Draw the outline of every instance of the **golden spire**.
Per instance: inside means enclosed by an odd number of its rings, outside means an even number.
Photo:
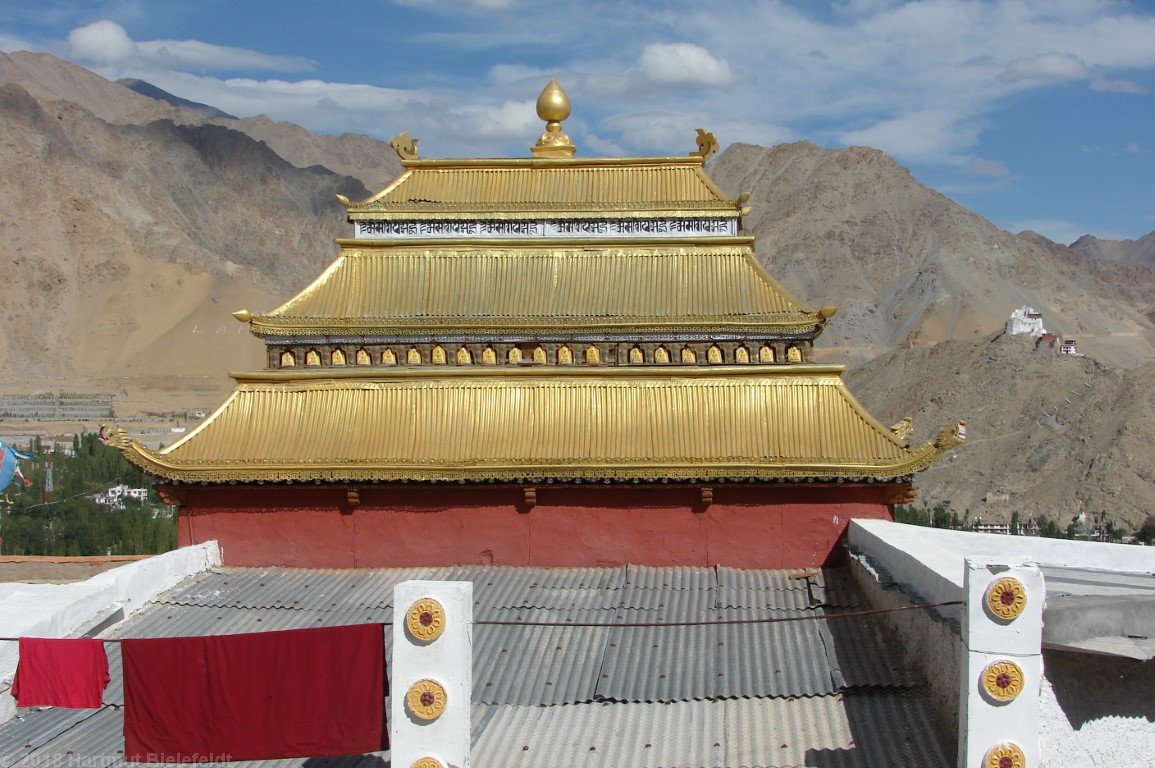
[[[550,80],[539,96],[536,107],[538,116],[547,122],[546,130],[532,149],[533,156],[538,157],[573,158],[575,151],[575,147],[562,128],[561,122],[571,114],[571,105],[567,95],[554,78]]]

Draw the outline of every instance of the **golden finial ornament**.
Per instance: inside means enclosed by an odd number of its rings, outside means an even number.
[[[571,104],[568,96],[555,79],[551,79],[541,93],[537,101],[536,108],[539,118],[546,121],[546,130],[532,149],[534,157],[571,158],[575,155],[575,147],[562,128],[562,122],[571,115]]]
[[[253,316],[251,311],[247,309],[243,309],[232,313],[232,316],[238,321],[244,323],[250,322]]]

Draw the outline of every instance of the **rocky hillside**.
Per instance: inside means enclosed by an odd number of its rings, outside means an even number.
[[[934,504],[948,500],[959,513],[1006,521],[1014,509],[1026,517],[1044,515],[1064,523],[1082,513],[1136,529],[1155,506],[1155,363],[1128,370],[1111,369],[1087,357],[1060,356],[1045,346],[1037,350],[1029,337],[998,334],[976,341],[947,341],[931,347],[888,352],[849,374],[851,391],[882,421],[889,425],[910,414],[915,420],[914,444],[928,439],[938,428],[960,418],[967,419],[968,441],[918,479],[922,500]]]
[[[238,131],[266,144],[285,160],[301,168],[321,165],[339,175],[347,175],[359,179],[369,190],[376,191],[397,176],[401,170],[396,154],[388,144],[364,135],[318,136],[295,124],[274,121],[262,115],[250,118],[238,119],[169,103],[163,98],[151,97],[44,53],[17,52],[6,54],[0,52],[0,82],[19,85],[37,98],[68,101],[84,108],[104,121],[143,125],[160,120],[169,120],[176,124],[196,126],[214,124]]]
[[[1069,246],[1071,252],[1079,255],[1097,259],[1103,259],[1139,265],[1155,266],[1155,231],[1136,240],[1106,240],[1089,235],[1085,235]]]
[[[359,198],[369,193],[358,181],[320,169],[299,169],[247,135],[215,125],[181,126],[164,120],[142,125],[110,123],[72,102],[39,100],[15,84],[0,85],[0,220],[0,263],[7,265],[0,295],[0,348],[7,387],[62,389],[65,381],[80,380],[79,391],[93,391],[89,378],[143,380],[164,374],[219,377],[227,367],[252,367],[261,363],[260,348],[228,314],[239,307],[267,308],[311,280],[334,256],[333,238],[348,234],[337,193]]]
[[[1026,238],[1015,237],[916,181],[907,170],[880,151],[859,147],[837,150],[822,149],[807,141],[767,148],[739,144],[730,146],[712,165],[712,174],[729,194],[750,193],[746,230],[757,238],[758,256],[772,273],[813,306],[833,302],[841,310],[820,341],[837,360],[862,361],[895,347],[925,346],[949,339],[980,339],[1002,327],[1013,309],[1025,304],[1043,311],[1049,330],[1078,338],[1082,349],[1114,365],[1133,366],[1155,359],[1155,329],[1144,308],[1121,298],[1113,286],[1074,260]]]

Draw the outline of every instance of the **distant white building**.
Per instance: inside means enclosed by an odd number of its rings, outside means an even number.
[[[116,509],[124,509],[126,499],[131,499],[141,503],[147,502],[149,491],[145,488],[131,488],[124,484],[119,484],[99,493],[93,495],[88,498],[99,504]]]
[[[1024,334],[1029,334],[1035,337],[1040,337],[1046,333],[1043,322],[1042,315],[1036,309],[1024,305],[1020,308],[1013,311],[1006,325],[1007,332],[1013,335]]]

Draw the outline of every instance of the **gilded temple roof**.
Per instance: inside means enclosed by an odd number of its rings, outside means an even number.
[[[796,478],[895,479],[920,471],[953,442],[944,437],[913,451],[870,416],[844,386],[840,367],[806,365],[773,371],[737,366],[688,371],[668,369],[543,369],[487,370],[454,368],[283,375],[272,373],[236,375],[236,390],[217,411],[181,440],[156,453],[123,436],[115,438],[130,461],[153,475],[180,482],[267,481],[513,481],[537,479],[660,479]]]
[[[822,318],[772,279],[756,261],[749,238],[716,238],[699,242],[610,243],[595,240],[586,243],[529,241],[430,243],[344,241],[338,258],[314,283],[274,311],[252,317],[251,328],[259,336],[367,334],[372,332],[581,331],[766,328],[782,332],[811,332]]]
[[[491,219],[643,217],[739,217],[740,205],[725,195],[704,172],[702,156],[647,158],[543,158],[403,160],[404,173],[382,191],[365,200],[347,205],[350,220],[486,218]]]

